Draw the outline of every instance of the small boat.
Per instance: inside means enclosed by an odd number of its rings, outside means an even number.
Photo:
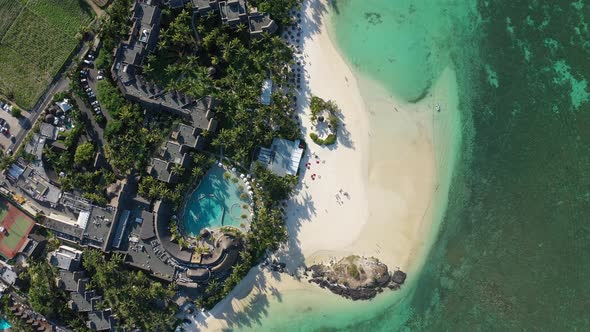
[[[440,112],[441,108],[440,110],[440,105],[438,104],[435,105],[435,110],[438,112]]]

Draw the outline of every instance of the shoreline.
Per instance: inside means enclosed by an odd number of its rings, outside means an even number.
[[[197,318],[199,329],[218,330],[225,328],[254,328],[252,324],[262,324],[262,318],[286,325],[291,321],[301,322],[303,313],[308,325],[329,313],[367,311],[367,315],[375,311],[375,306],[391,305],[392,301],[411,291],[415,280],[437,231],[444,212],[459,137],[455,135],[458,112],[443,112],[457,107],[456,97],[441,98],[453,94],[454,72],[449,68],[443,73],[426,98],[414,105],[397,100],[375,82],[354,71],[340,54],[336,43],[330,38],[329,21],[325,0],[313,0],[303,4],[303,53],[305,82],[299,96],[297,113],[302,124],[302,132],[309,144],[301,164],[300,183],[286,209],[289,238],[288,245],[274,255],[278,260],[286,263],[288,271],[296,276],[274,273],[254,267],[233,291],[205,316]],[[361,309],[355,307],[352,301],[342,299],[326,290],[297,279],[302,267],[350,255],[376,256],[392,270],[399,268],[408,273],[408,280],[400,291],[383,294],[372,300]],[[336,146],[322,147],[314,144],[309,138],[311,125],[308,113],[309,92],[322,98],[334,100],[341,109],[343,118]],[[434,97],[440,97],[443,114],[434,114]],[[351,198],[336,198],[341,188]],[[307,162],[313,163],[309,170],[304,167]],[[318,164],[312,153],[319,155]],[[316,180],[311,179],[311,174],[317,174]],[[434,115],[439,117],[435,126]],[[284,315],[274,319],[270,316]]]

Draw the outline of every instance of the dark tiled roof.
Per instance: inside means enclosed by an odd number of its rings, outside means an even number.
[[[75,271],[73,272],[65,270],[59,270],[59,279],[58,283],[59,287],[67,291],[72,292],[83,292],[89,280],[88,279],[83,271]]]
[[[101,331],[110,330],[115,324],[115,320],[113,315],[112,317],[110,310],[103,311],[93,311],[88,314],[88,319],[87,326],[91,329],[97,331]]]
[[[278,27],[274,21],[270,18],[271,17],[267,14],[260,13],[250,14],[249,19],[249,25],[250,33],[254,35],[264,33],[262,32],[273,33],[277,31]]]
[[[175,177],[172,171],[172,166],[169,162],[156,158],[152,159],[152,164],[149,170],[149,174],[153,176],[159,180],[168,183],[175,182]]]
[[[154,217],[152,213],[147,211],[142,211],[141,217],[143,220],[141,227],[141,232],[140,236],[142,240],[147,240],[151,239],[155,237],[154,221]]]
[[[238,24],[242,21],[246,19],[247,13],[246,11],[245,0],[230,0],[226,1],[219,2],[221,18],[224,23],[234,24]]]

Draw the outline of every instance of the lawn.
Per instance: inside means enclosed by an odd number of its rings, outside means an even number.
[[[80,0],[31,0],[18,2],[13,0],[0,0],[0,77],[0,92],[8,97],[24,108],[31,108],[42,94],[67,59],[78,44],[76,37],[77,32],[91,21],[93,13],[89,6]]]

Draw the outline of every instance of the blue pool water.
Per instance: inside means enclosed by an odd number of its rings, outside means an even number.
[[[191,194],[186,203],[183,213],[183,222],[184,230],[188,235],[193,236],[198,235],[199,231],[204,228],[215,228],[223,226],[232,226],[239,227],[244,224],[248,221],[240,216],[245,215],[249,216],[249,211],[242,206],[249,204],[249,199],[243,200],[239,197],[245,190],[240,190],[239,185],[245,186],[244,182],[234,173],[228,172],[232,177],[226,180],[224,177],[225,170],[220,167],[214,166],[204,177],[198,187]],[[239,179],[234,183],[231,178]]]
[[[5,320],[0,318],[0,331],[2,331],[6,329],[8,329],[12,327],[10,323],[9,322]]]

